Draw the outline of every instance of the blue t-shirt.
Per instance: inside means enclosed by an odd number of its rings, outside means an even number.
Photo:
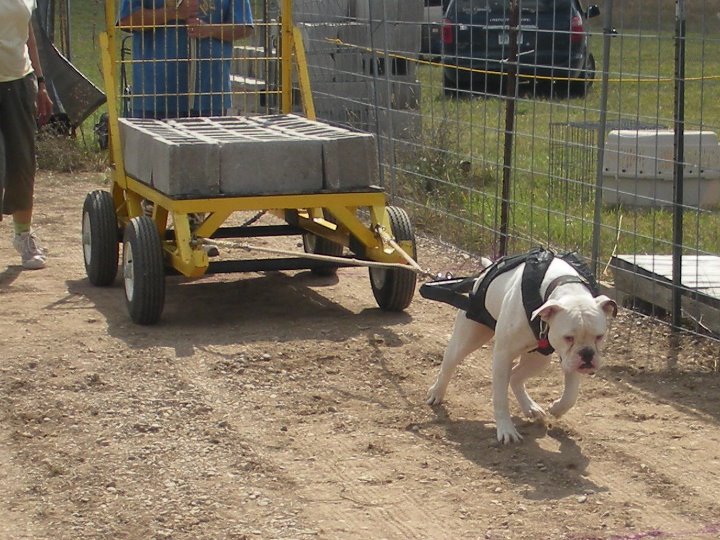
[[[191,60],[191,46],[183,21],[176,28],[173,21],[165,27],[157,27],[133,31],[132,46],[132,117],[170,118],[192,115],[221,116],[230,106],[231,98],[230,72],[233,48],[233,42],[208,38],[196,39],[196,52]],[[249,0],[200,0],[198,17],[207,23],[242,24],[251,25],[253,21]],[[118,19],[123,19],[139,9],[159,9],[165,5],[165,0],[122,0]],[[189,95],[188,76],[195,69],[195,85],[193,94]]]

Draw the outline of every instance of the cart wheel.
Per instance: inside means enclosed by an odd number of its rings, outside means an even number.
[[[343,255],[343,245],[336,243],[317,235],[310,233],[303,233],[303,245],[305,253],[333,256],[338,257]],[[337,267],[331,266],[326,267],[316,267],[311,269],[312,273],[319,276],[331,276],[337,274]],[[332,223],[336,223],[335,219],[331,216],[325,213],[324,218]]]
[[[369,273],[372,290],[379,307],[386,311],[401,311],[408,307],[414,295],[417,278],[416,273],[410,270],[396,269],[370,268]],[[412,241],[412,258],[416,259],[416,249],[414,232],[407,213],[401,208],[390,206],[386,208],[394,238],[397,242],[406,241]]]
[[[96,286],[107,286],[113,283],[117,274],[118,265],[119,231],[113,198],[109,192],[102,190],[96,190],[86,196],[83,207],[82,230],[82,241],[85,269],[90,282]]]
[[[162,246],[159,234],[153,220],[145,215],[131,219],[125,230],[123,245],[123,268],[126,302],[131,319],[136,323],[144,325],[154,324],[158,321],[163,310],[165,293],[165,285]]]

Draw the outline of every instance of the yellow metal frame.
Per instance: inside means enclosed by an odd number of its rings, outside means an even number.
[[[172,217],[175,239],[162,241],[166,263],[185,276],[194,278],[203,276],[209,267],[208,255],[202,248],[202,239],[211,237],[235,211],[267,211],[309,232],[348,247],[352,236],[364,247],[363,255],[367,260],[388,263],[408,264],[401,254],[382,239],[381,230],[392,235],[389,218],[385,210],[386,196],[379,189],[363,192],[272,195],[191,199],[174,199],[125,174],[120,138],[118,106],[119,98],[116,76],[117,56],[115,13],[115,0],[107,0],[106,5],[106,31],[99,36],[108,109],[110,158],[113,166],[113,180],[112,193],[119,222],[124,227],[133,218],[144,214],[142,200],[154,202],[152,216],[162,239],[168,226],[168,218]],[[305,55],[300,32],[292,25],[292,0],[283,0],[281,14],[281,109],[284,114],[292,113],[292,91],[293,59],[296,67],[304,112],[309,119],[315,119],[315,115]],[[188,216],[191,212],[208,215],[192,233]],[[359,210],[365,210],[371,222],[369,226],[359,218]],[[412,242],[406,241],[398,245],[408,253],[412,253]],[[326,210],[334,219],[334,223],[326,219]]]

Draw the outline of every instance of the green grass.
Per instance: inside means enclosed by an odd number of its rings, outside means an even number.
[[[398,156],[399,193],[421,227],[425,224],[460,245],[485,252],[497,245],[502,174],[505,109],[504,101],[498,98],[454,100],[443,97],[441,69],[421,65],[423,136],[417,149]],[[598,79],[586,100],[519,99],[516,108],[516,133],[513,147],[510,227],[513,250],[535,242],[590,252],[594,214],[594,172],[572,158],[560,175],[550,157],[557,155],[563,141],[550,132],[550,124],[573,122],[598,122],[600,87]],[[674,44],[672,38],[672,18],[654,19],[643,14],[658,12],[659,0],[625,1],[620,9],[616,1],[616,26],[622,31],[612,41],[608,111],[608,120],[628,119],[672,127],[673,107]],[[703,0],[708,14],[701,14],[689,3],[688,28],[695,31],[687,38],[686,128],[718,130],[720,115],[720,81],[710,78],[720,74],[720,43],[715,37],[720,25],[714,10],[720,11],[720,0]],[[613,252],[670,252],[672,217],[667,210],[602,209],[601,257],[606,258]],[[73,64],[101,88],[105,88],[100,69],[99,33],[104,30],[104,2],[97,0],[76,0],[71,3],[72,28],[71,39]],[[684,245],[703,251],[720,253],[718,212],[687,211]],[[103,108],[86,122],[81,132],[87,146],[93,145],[92,127]],[[596,56],[598,68],[602,66],[602,35],[593,35],[592,49]],[[593,20],[594,31],[598,33],[603,21]],[[653,30],[660,24],[667,30],[659,34]]]
[[[501,194],[505,115],[505,101],[498,98],[447,99],[443,94],[441,68],[424,66],[418,70],[422,86],[423,137],[417,150],[404,157],[400,196],[409,200],[420,223],[429,222],[445,236],[454,235],[453,241],[470,248],[480,247],[486,252],[496,250]],[[550,132],[550,124],[574,122],[590,123],[599,121],[600,80],[585,99],[536,99],[521,97],[516,103],[516,130],[513,148],[510,228],[513,239],[510,249],[520,249],[529,244],[541,243],[590,253],[594,223],[594,201],[595,165],[577,162],[577,158],[596,153],[597,142],[589,150],[575,149],[570,163],[560,170],[549,159],[564,150],[563,139]],[[610,62],[608,121],[629,120],[672,128],[674,100],[674,46],[671,34],[649,36],[634,32],[613,38]],[[604,207],[602,212],[601,231],[601,259],[607,259],[615,249],[619,252],[670,253],[672,237],[672,214],[666,210],[615,208]],[[685,128],[717,131],[720,112],[717,81],[710,77],[720,72],[720,44],[691,35],[687,42]],[[685,220],[685,244],[688,248],[713,253],[720,252],[720,216],[715,212],[687,209]],[[602,66],[602,43],[597,39],[593,47],[597,55],[598,67]]]

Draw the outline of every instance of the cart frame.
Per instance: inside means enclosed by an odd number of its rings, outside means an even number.
[[[110,224],[115,219],[117,234],[115,242],[114,266],[117,271],[117,242],[123,242],[122,266],[131,317],[140,324],[152,324],[159,319],[164,299],[164,281],[156,276],[154,284],[138,283],[139,275],[132,267],[138,254],[138,245],[145,251],[145,242],[153,243],[147,220],[154,225],[161,250],[161,270],[155,269],[155,274],[178,273],[189,278],[199,278],[207,273],[277,269],[328,268],[343,266],[342,261],[321,262],[309,259],[278,259],[211,262],[203,246],[205,239],[290,234],[310,235],[321,242],[319,253],[333,245],[327,255],[337,255],[339,245],[348,248],[360,260],[395,264],[398,268],[370,268],[371,286],[380,307],[394,312],[408,307],[414,293],[417,275],[412,263],[416,254],[414,233],[404,210],[386,206],[386,195],[381,188],[373,187],[357,192],[345,192],[188,198],[171,197],[127,175],[125,171],[120,136],[118,105],[120,101],[117,80],[117,34],[115,0],[107,0],[106,5],[106,30],[100,34],[103,74],[107,96],[110,158],[112,174],[111,196],[91,192],[86,201],[83,220],[83,243],[86,267],[92,283],[104,286],[112,282],[113,253],[105,237],[112,236]],[[280,16],[280,113],[291,114],[293,107],[293,67],[296,71],[305,116],[314,121],[315,114],[301,33],[293,24],[291,0],[282,0]],[[230,216],[238,211],[263,211],[273,214],[285,222],[284,226],[222,227]],[[159,304],[146,309],[137,307],[139,290],[145,295],[149,289],[162,287]],[[189,214],[202,214],[207,217],[196,227],[191,229]],[[143,206],[143,201],[153,202],[150,216]],[[132,224],[137,237],[128,239],[128,230]],[[138,223],[145,219],[144,230]]]

